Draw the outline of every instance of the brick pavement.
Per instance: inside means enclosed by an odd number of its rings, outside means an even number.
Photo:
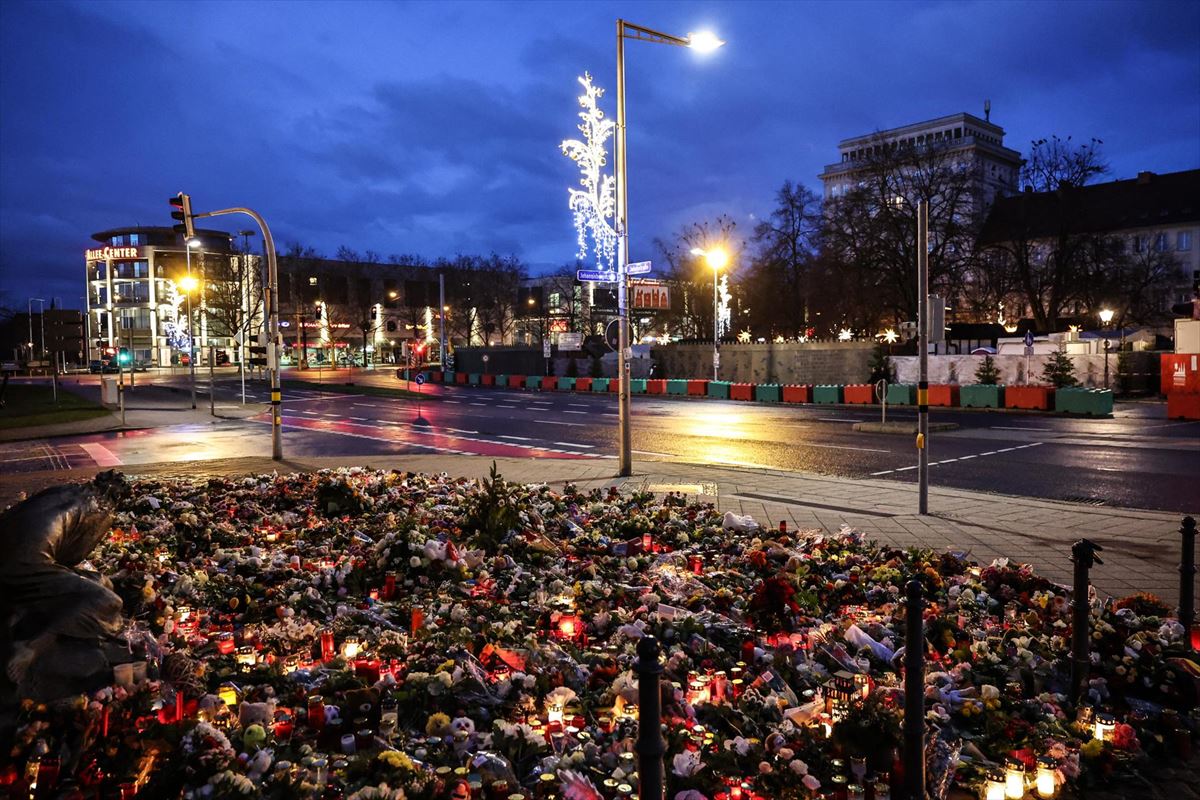
[[[521,482],[577,483],[581,488],[617,486],[622,490],[678,491],[710,499],[722,509],[751,515],[763,525],[773,526],[786,519],[790,528],[836,530],[847,523],[877,540],[894,546],[960,550],[985,563],[1000,556],[1031,564],[1049,579],[1066,584],[1071,579],[1070,544],[1083,535],[1103,545],[1104,565],[1092,569],[1093,582],[1102,593],[1121,596],[1138,591],[1152,592],[1171,605],[1178,601],[1179,528],[1181,516],[1173,513],[1096,506],[934,487],[930,491],[930,516],[916,515],[916,486],[893,481],[845,478],[757,469],[645,460],[636,463],[634,477],[614,478],[614,460],[495,459],[506,479]],[[130,475],[185,477],[305,470],[354,465],[479,477],[486,475],[494,459],[476,456],[406,455],[291,459],[277,463],[265,457],[128,467]],[[71,480],[87,479],[98,469],[0,475],[0,504],[12,503],[20,493]]]

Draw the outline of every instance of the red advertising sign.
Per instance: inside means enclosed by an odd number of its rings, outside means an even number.
[[[663,283],[643,280],[632,280],[630,290],[632,294],[631,307],[635,309],[664,310],[670,310],[670,301],[669,286]]]

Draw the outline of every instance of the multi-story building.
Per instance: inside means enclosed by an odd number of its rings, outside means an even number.
[[[1200,169],[1162,174],[1146,171],[1133,178],[1062,189],[1057,192],[1024,192],[996,201],[978,239],[981,247],[1003,245],[1018,236],[1032,246],[1040,246],[1046,251],[1059,238],[1101,237],[1114,239],[1118,248],[1135,261],[1158,255],[1166,256],[1179,267],[1178,280],[1169,288],[1169,295],[1161,298],[1162,309],[1193,300],[1193,284],[1200,276]],[[1094,318],[1094,311],[1077,303],[1067,310],[1072,314]],[[1109,298],[1106,302],[1117,305],[1122,298]]]
[[[180,236],[170,227],[121,227],[93,234],[92,238],[102,246],[85,250],[89,361],[99,359],[104,347],[127,346],[135,360],[148,365],[165,366],[179,361],[180,351],[187,351],[187,298],[180,281],[189,274],[197,281],[192,292],[192,340],[205,353],[210,345],[227,348],[233,345],[231,326],[221,323],[220,307],[228,305],[228,277],[239,269],[239,256],[234,253],[229,233],[213,230],[197,230],[193,246],[186,249]],[[260,285],[256,280],[247,280],[232,302],[244,306],[241,316],[249,327],[254,325],[255,307],[261,325],[261,301],[257,302],[250,287]],[[248,256],[245,273],[252,277],[257,269],[257,259]]]
[[[877,159],[888,147],[943,148],[946,153],[968,164],[974,173],[978,195],[986,208],[997,197],[1016,192],[1022,159],[1020,153],[1004,146],[1004,130],[987,119],[981,119],[965,112],[846,139],[839,143],[840,161],[826,166],[819,176],[823,183],[825,200],[841,197],[859,183],[862,170]]]

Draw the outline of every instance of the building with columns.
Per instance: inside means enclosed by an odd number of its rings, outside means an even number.
[[[839,143],[840,161],[826,166],[819,176],[823,182],[825,200],[841,197],[858,183],[860,171],[886,147],[944,148],[947,153],[969,165],[976,178],[978,195],[986,208],[998,197],[1016,193],[1022,159],[1019,152],[1004,146],[1004,128],[965,112],[845,139]]]

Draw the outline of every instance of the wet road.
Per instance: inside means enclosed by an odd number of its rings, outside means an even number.
[[[1113,419],[1091,420],[987,412],[934,410],[932,420],[958,423],[960,430],[930,435],[931,480],[935,485],[1075,501],[1186,512],[1200,509],[1200,423],[1166,421],[1160,404],[1125,404]],[[414,400],[338,394],[318,388],[285,388],[285,445],[288,455],[359,455],[436,452],[560,458],[614,458],[616,451],[616,396],[427,386],[419,421]],[[879,408],[762,405],[729,401],[637,396],[633,400],[633,458],[654,458],[915,482],[916,453],[911,436],[859,433],[850,427],[856,421],[879,420]],[[120,434],[98,434],[0,446],[0,472],[91,465],[120,465],[260,455],[269,447],[266,415],[240,422],[171,427]],[[233,378],[218,381],[217,402],[230,402],[240,393]],[[403,386],[388,375],[377,374],[355,382]],[[889,408],[889,419],[916,419],[914,410]],[[264,385],[256,381],[250,388],[250,399],[265,400]]]

